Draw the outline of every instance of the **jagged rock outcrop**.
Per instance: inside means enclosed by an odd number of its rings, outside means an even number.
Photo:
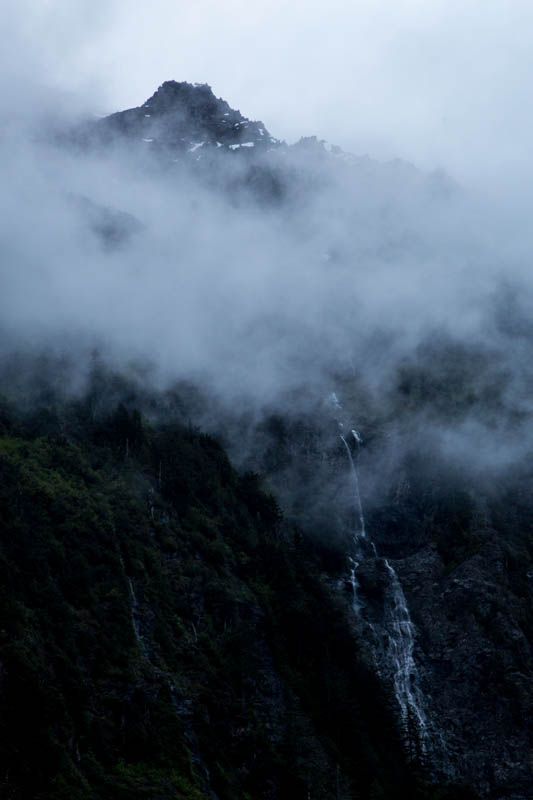
[[[198,161],[214,150],[232,153],[249,153],[254,150],[262,152],[278,148],[283,144],[269,134],[262,122],[249,120],[223,100],[215,97],[210,86],[206,84],[192,84],[185,82],[165,81],[148,100],[139,107],[117,112],[94,122],[85,128],[84,135],[87,142],[109,145],[118,137],[149,153],[183,158],[188,157]]]

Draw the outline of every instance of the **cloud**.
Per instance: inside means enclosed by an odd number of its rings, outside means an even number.
[[[445,167],[462,179],[499,181],[530,173],[529,144],[533,127],[528,100],[532,76],[533,12],[526,0],[496,0],[487,5],[479,0],[419,2],[415,0],[361,0],[357,4],[336,0],[329,4],[299,0],[289,5],[280,1],[250,3],[234,0],[223,5],[207,0],[185,6],[163,0],[137,6],[135,15],[126,1],[67,4],[62,0],[39,3],[29,0],[16,4],[10,0],[6,11],[10,30],[4,62],[11,62],[11,73],[31,71],[38,80],[63,91],[89,93],[97,106],[110,110],[139,104],[165,79],[206,82],[249,116],[264,119],[275,135],[292,139],[312,133],[354,151],[386,158],[400,156],[426,168]]]
[[[430,11],[416,3],[361,5],[359,17],[339,2],[332,4],[326,27],[319,5],[291,9],[230,3],[224,18],[208,3],[183,14],[155,2],[139,17],[126,16],[122,2],[81,6],[76,12],[57,2],[38,7],[27,0],[24,13],[8,5],[13,32],[7,52],[12,66],[17,52],[28,54],[15,82],[13,68],[2,79],[17,113],[6,113],[1,132],[2,185],[0,199],[3,268],[0,280],[0,315],[6,348],[45,346],[81,355],[97,345],[119,364],[148,359],[157,366],[160,383],[185,378],[207,384],[228,408],[245,397],[251,408],[293,403],[295,409],[308,407],[310,394],[320,402],[339,383],[354,414],[383,420],[402,419],[404,405],[424,427],[452,429],[474,454],[478,426],[493,430],[499,413],[498,444],[509,451],[510,435],[519,443],[529,418],[529,371],[522,365],[529,338],[501,321],[524,318],[523,301],[531,296],[528,193],[512,184],[519,156],[483,196],[438,174],[427,174],[404,163],[327,156],[317,145],[270,156],[266,166],[285,176],[291,197],[280,208],[257,203],[239,186],[242,176],[232,160],[221,170],[218,190],[185,169],[161,171],[118,142],[106,152],[79,154],[46,140],[43,116],[65,125],[98,97],[81,89],[110,70],[108,99],[125,86],[143,102],[156,88],[152,74],[174,63],[184,71],[195,63],[250,101],[241,111],[254,117],[254,102],[273,110],[297,95],[302,101],[285,117],[287,126],[331,120],[339,136],[348,130],[391,131],[390,143],[404,141],[427,162],[430,150],[446,141],[432,135],[426,121],[446,95],[457,109],[470,109],[475,145],[457,128],[465,159],[499,144],[498,153],[510,152],[529,124],[517,93],[506,99],[508,112],[522,108],[525,122],[518,134],[501,125],[495,139],[481,134],[491,97],[484,80],[490,69],[490,86],[512,73],[524,54],[529,34],[514,25],[514,13],[526,8],[513,6],[502,31],[496,30],[504,7],[496,3],[480,24],[484,36],[465,58],[475,21],[474,7],[458,10],[456,19],[437,2]],[[438,403],[414,403],[398,390],[400,365],[416,388],[422,372],[443,385],[454,379],[458,395],[473,396],[450,421]],[[93,208],[111,209],[138,221],[138,232],[109,248],[99,235]],[[484,391],[490,384],[477,356],[479,346],[502,386],[497,405],[488,407]],[[463,371],[446,371],[458,342],[472,354]],[[488,53],[501,38],[517,45],[513,59],[501,52],[489,64]],[[429,358],[424,346],[434,336],[442,343]],[[355,112],[367,101],[369,117]],[[471,102],[472,86],[478,87],[477,104]],[[71,102],[76,87],[84,102]],[[467,378],[470,363],[474,372],[473,387]]]
[[[334,3],[328,18],[312,21],[313,40],[304,37],[299,51],[297,25],[289,26],[294,36],[281,46],[279,82],[288,74],[293,96],[306,97],[295,127],[300,126],[351,149],[391,157],[398,155],[425,167],[445,166],[461,178],[477,179],[513,168],[530,168],[529,145],[532,124],[526,100],[531,79],[531,7],[521,2],[482,4],[475,2],[383,3],[359,4],[351,12],[345,3]],[[291,119],[287,101],[287,119]]]

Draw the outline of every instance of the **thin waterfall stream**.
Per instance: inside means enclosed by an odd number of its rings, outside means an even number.
[[[362,440],[357,430],[352,429],[353,448],[349,444],[344,433],[344,424],[337,419],[341,439],[348,457],[355,515],[353,542],[353,555],[349,555],[350,567],[350,583],[353,593],[353,608],[357,618],[364,617],[364,604],[360,598],[360,587],[356,572],[364,560],[370,559],[385,572],[385,597],[383,615],[380,626],[384,634],[376,639],[383,644],[374,648],[374,657],[379,674],[389,674],[399,710],[402,735],[407,746],[421,757],[426,755],[429,743],[429,732],[423,697],[419,685],[418,670],[414,657],[414,628],[407,603],[398,575],[388,560],[380,557],[373,542],[368,538],[362,504],[357,466]],[[332,394],[330,399],[337,412],[343,410],[336,395]],[[368,622],[374,633],[373,623]]]
[[[358,476],[351,450],[346,441],[342,433],[340,437],[344,444],[349,458],[351,475],[354,487],[354,505],[358,513],[360,526],[356,536],[363,538],[366,538],[366,529],[360,494]],[[358,446],[361,444],[361,439],[357,431],[352,430],[352,434]]]
[[[384,564],[388,573],[391,602],[388,614],[387,627],[389,631],[388,650],[388,655],[394,668],[394,685],[395,695],[401,710],[402,729],[410,738],[412,727],[418,738],[422,754],[426,754],[427,748],[428,732],[425,712],[423,708],[423,702],[418,682],[417,669],[414,657],[414,644],[413,627],[406,599],[397,574],[386,558]]]
[[[139,604],[131,577],[127,576],[127,580],[129,588],[131,603],[131,621],[136,640],[140,647],[143,654],[146,656],[146,644],[140,628],[139,619]]]

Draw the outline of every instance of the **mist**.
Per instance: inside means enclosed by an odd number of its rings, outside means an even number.
[[[316,135],[353,152],[384,160],[400,157],[426,170],[446,168],[458,179],[487,187],[503,181],[509,191],[523,189],[531,175],[530,145],[533,121],[527,103],[531,84],[532,8],[526,0],[497,0],[487,5],[475,0],[434,0],[429,4],[414,0],[360,0],[356,5],[338,0],[327,6],[314,2],[246,2],[238,0],[222,5],[206,0],[185,6],[161,0],[137,7],[135,15],[126,0],[80,1],[71,7],[60,0],[5,0],[2,75],[3,96],[10,109],[24,96],[16,87],[33,81],[37,100],[44,88],[63,95],[64,107],[79,104],[103,114],[142,103],[163,79],[209,82],[215,91],[252,118],[264,118],[277,136],[293,142],[303,135]]]
[[[147,142],[114,137],[95,147],[74,147],[62,135],[82,113],[55,92],[32,106],[28,89],[27,113],[4,124],[1,135],[2,181],[0,196],[3,265],[0,280],[0,321],[4,370],[3,392],[8,395],[23,377],[13,378],[13,360],[49,355],[64,365],[61,379],[67,392],[84,391],[94,350],[111,367],[160,392],[180,382],[198,387],[209,400],[196,413],[194,423],[225,435],[233,457],[244,463],[258,446],[258,426],[273,412],[295,420],[314,415],[326,425],[334,419],[326,401],[332,391],[338,393],[348,425],[357,426],[368,441],[377,440],[374,471],[395,463],[415,441],[475,470],[505,470],[530,453],[533,373],[527,357],[533,334],[528,318],[532,289],[530,271],[531,234],[527,229],[527,196],[501,189],[482,195],[443,172],[425,172],[399,160],[383,162],[330,150],[315,138],[255,155],[257,165],[281,186],[280,197],[252,191],[246,180],[250,162],[236,153],[216,153],[212,161],[166,162],[153,155]]]

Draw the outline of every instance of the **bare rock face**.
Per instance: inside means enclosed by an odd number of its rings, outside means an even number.
[[[527,797],[531,786],[531,761],[530,722],[533,709],[531,657],[531,644],[524,633],[525,601],[516,595],[504,570],[505,555],[497,541],[493,540],[481,546],[480,552],[447,574],[436,550],[432,548],[405,561],[402,567],[404,583],[418,627],[424,678],[432,711],[443,734],[439,756],[443,770],[452,776],[468,780],[486,794],[497,797]]]
[[[117,137],[148,153],[170,154],[175,158],[190,156],[197,160],[211,151],[226,151],[239,154],[270,150],[281,145],[266,129],[262,122],[249,120],[223,100],[215,97],[210,86],[206,84],[192,84],[185,82],[165,81],[148,100],[139,107],[117,112],[94,122],[84,130],[86,141],[107,146]]]
[[[350,465],[338,434],[303,434],[302,422],[284,432],[285,449],[290,449],[296,463],[309,468],[309,484],[320,475],[323,496],[330,513],[330,530],[322,521],[318,528],[331,542],[335,529],[342,532],[336,546],[348,555],[338,587],[345,600],[346,620],[368,661],[380,675],[413,760],[422,760],[432,777],[469,785],[490,800],[527,800],[533,792],[532,724],[533,716],[533,581],[531,576],[533,508],[526,489],[528,475],[510,474],[505,481],[478,481],[450,472],[443,463],[424,470],[416,463],[396,467],[388,489],[382,489],[386,479],[373,473],[370,454],[363,452],[357,464],[366,528],[366,538],[360,539],[360,524],[350,489]],[[412,691],[406,720],[402,721],[401,692]],[[403,654],[390,642],[396,631],[404,634]],[[392,616],[395,590],[397,603],[405,603],[405,609]],[[393,569],[404,597],[394,586],[389,567]],[[398,686],[398,656],[404,685]],[[379,491],[369,485],[379,481]],[[423,726],[415,718],[420,711]]]
[[[433,770],[450,779],[464,781],[474,786],[482,795],[500,800],[511,798],[523,800],[531,796],[533,781],[532,721],[533,717],[533,671],[532,667],[533,593],[528,571],[529,554],[515,527],[524,535],[531,518],[516,519],[499,496],[488,503],[474,491],[471,498],[470,527],[462,532],[466,542],[453,550],[456,520],[448,520],[448,530],[442,528],[436,511],[424,521],[429,541],[425,546],[393,562],[403,587],[416,630],[416,659],[428,717],[432,726],[432,743],[427,757]],[[414,498],[404,497],[400,501],[406,509]]]

